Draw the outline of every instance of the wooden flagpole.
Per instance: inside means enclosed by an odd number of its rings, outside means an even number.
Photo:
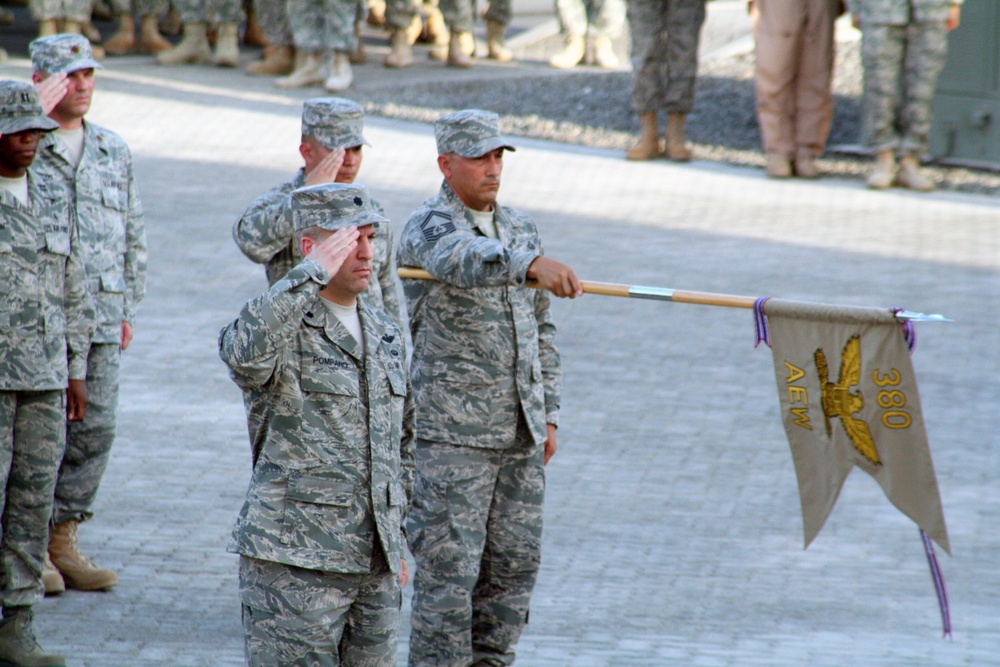
[[[726,307],[752,309],[758,297],[680,290],[669,288],[588,281],[581,281],[584,293],[627,298],[632,298]],[[920,321],[952,321],[940,315],[930,315],[908,311],[901,311],[895,315],[901,320]],[[399,267],[398,273],[401,278],[424,280],[434,280],[429,273],[422,269],[411,267]],[[526,287],[538,289],[539,285],[530,283]]]

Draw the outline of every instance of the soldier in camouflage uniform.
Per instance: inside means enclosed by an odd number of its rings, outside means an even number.
[[[239,25],[244,17],[242,0],[174,0],[174,5],[179,12],[183,28],[182,40],[173,48],[157,54],[157,62],[162,65],[171,66],[186,64],[212,64],[225,67],[238,67],[240,63],[239,50]],[[210,20],[218,25],[214,56],[208,40],[207,31]]]
[[[412,486],[412,405],[406,373],[402,329],[381,310],[369,307],[363,296],[372,271],[374,228],[388,222],[374,210],[365,187],[345,184],[324,184],[297,189],[292,196],[292,217],[305,259],[262,295],[248,302],[238,318],[220,332],[220,355],[243,392],[257,395],[258,418],[250,418],[253,470],[245,504],[240,513],[229,550],[240,555],[240,588],[248,665],[265,667],[349,665],[375,667],[395,665],[401,588],[406,578],[403,525]]]
[[[67,586],[80,590],[103,590],[118,583],[112,570],[97,567],[77,550],[77,523],[91,519],[93,503],[110,456],[116,428],[120,356],[132,339],[137,306],[144,296],[147,258],[146,237],[130,151],[120,136],[83,119],[90,107],[95,81],[89,42],[77,35],[57,35],[32,41],[30,48],[36,86],[44,90],[47,80],[65,75],[70,87],[49,114],[61,127],[41,140],[34,169],[68,208],[86,270],[88,288],[97,310],[97,329],[89,352],[87,382],[90,404],[86,420],[69,425],[67,446],[57,482],[49,554]],[[47,580],[56,591],[62,584],[50,569]]]
[[[57,123],[45,117],[36,92],[30,84],[4,80],[0,84],[0,175],[5,179],[0,191],[0,450],[0,481],[4,490],[0,497],[0,603],[4,609],[0,626],[0,663],[14,665],[66,665],[61,655],[45,654],[34,639],[32,606],[41,599],[44,588],[41,577],[46,550],[56,476],[65,446],[66,420],[83,418],[87,405],[85,383],[87,355],[94,324],[94,311],[87,292],[83,266],[73,246],[73,229],[61,205],[60,191],[28,171],[41,134],[58,128]]]
[[[369,144],[363,134],[364,111],[357,103],[341,98],[327,97],[309,99],[303,104],[300,152],[305,164],[293,178],[262,195],[252,203],[233,227],[233,238],[240,249],[251,261],[264,264],[269,285],[273,285],[302,260],[300,249],[294,240],[291,214],[291,193],[300,187],[327,182],[353,183],[361,166],[363,145]],[[401,326],[402,320],[392,251],[393,237],[387,225],[380,225],[375,232],[373,270],[376,280],[370,280],[364,299],[371,307],[383,309]],[[381,205],[373,199],[373,204],[380,215],[385,215]]]
[[[555,453],[561,370],[547,290],[558,296],[577,297],[583,290],[572,268],[544,256],[535,223],[523,212],[496,204],[504,150],[514,150],[499,132],[497,114],[465,109],[435,121],[439,165],[445,180],[438,195],[429,199],[410,216],[400,240],[397,263],[427,269],[435,281],[404,280],[414,349],[411,370],[416,409],[416,481],[408,529],[409,545],[417,563],[409,662],[412,667],[510,664],[525,622],[540,560],[545,463]],[[533,279],[543,290],[525,287]]]
[[[350,63],[350,55],[357,51],[358,43],[355,26],[358,9],[357,0],[287,0],[286,8],[296,53],[296,65],[291,74],[277,79],[274,84],[280,88],[290,89],[321,85],[331,92],[340,92],[348,89],[353,81],[353,73]]]
[[[848,0],[848,7],[853,15],[855,26],[862,30],[862,61],[864,68],[864,87],[862,103],[863,129],[866,143],[875,150],[875,165],[867,181],[868,187],[875,189],[888,188],[895,184],[918,191],[932,191],[935,183],[920,170],[919,159],[927,151],[932,113],[932,99],[937,79],[944,65],[947,53],[947,32],[958,26],[962,0]]]
[[[449,66],[465,68],[472,66],[471,54],[467,53],[464,45],[471,43],[474,52],[474,41],[472,35],[476,6],[475,0],[440,0],[439,7],[444,19],[450,30],[450,36],[446,61]],[[511,0],[489,0],[483,16],[486,20],[487,30],[486,34],[489,58],[503,62],[512,60],[512,54],[505,44],[505,28],[512,18]]]
[[[692,156],[685,139],[685,120],[693,106],[697,69],[698,46],[701,28],[705,17],[705,0],[629,0],[628,11],[632,37],[632,61],[634,76],[632,105],[639,116],[641,127],[640,137],[635,145],[628,149],[626,157],[631,160],[647,160],[663,155],[674,161],[688,161]],[[668,124],[665,137],[665,149],[660,149],[658,113],[662,108],[668,112]]]
[[[564,47],[549,60],[550,67],[561,69],[571,69],[583,61],[586,54],[586,39],[590,38],[594,64],[604,68],[617,68],[620,62],[614,51],[612,40],[618,37],[624,25],[626,9],[624,0],[555,0],[556,13],[560,24],[560,31],[564,41]]]

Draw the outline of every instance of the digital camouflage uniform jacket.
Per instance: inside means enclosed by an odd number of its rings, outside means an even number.
[[[84,151],[75,173],[64,146],[52,133],[42,136],[32,169],[37,177],[59,191],[55,196],[69,204],[69,214],[77,236],[75,240],[86,269],[88,287],[97,313],[97,326],[93,343],[121,343],[121,322],[134,322],[137,305],[144,296],[147,259],[146,238],[141,205],[136,188],[131,154],[125,142],[116,134],[98,125],[84,122]]]
[[[379,540],[391,571],[398,572],[403,542],[402,528],[412,487],[412,406],[405,369],[405,349],[401,329],[384,313],[359,303],[367,351],[362,359],[360,345],[335,317],[329,316],[318,292],[330,278],[320,264],[306,259],[266,292],[247,303],[239,317],[219,334],[220,356],[229,367],[231,377],[246,392],[257,394],[251,402],[260,413],[248,416],[252,431],[254,466],[246,500],[236,524],[229,550],[250,557],[311,569],[340,573],[369,573],[375,544]]]
[[[71,243],[72,233],[68,220],[56,216],[62,205],[58,192],[28,173],[30,207],[23,204],[9,192],[0,190],[0,391],[37,391],[66,389],[70,378],[83,380],[86,375],[88,354],[94,326],[94,310],[87,293],[83,266]]]
[[[302,260],[301,252],[294,242],[294,228],[291,216],[291,192],[305,185],[305,172],[301,167],[293,179],[263,194],[252,203],[233,227],[233,238],[240,250],[252,261],[265,265],[268,284],[273,285]],[[363,297],[372,307],[382,308],[402,327],[402,319],[396,284],[396,273],[391,252],[393,241],[388,225],[378,225],[375,238],[372,274],[377,280],[371,280]],[[373,200],[373,205],[378,213],[384,216],[382,205]]]
[[[951,5],[962,4],[962,0],[847,0],[848,10],[864,24],[906,25],[912,22],[929,22],[946,21],[949,17]]]
[[[416,409],[416,429],[421,439],[461,445],[499,449],[514,445],[518,414],[522,410],[536,444],[547,440],[546,423],[557,425],[561,373],[559,355],[554,343],[556,328],[550,316],[548,292],[525,287],[526,273],[533,260],[543,252],[535,224],[528,216],[512,208],[499,207],[494,217],[500,239],[492,239],[472,223],[468,209],[445,182],[438,195],[429,199],[409,217],[400,240],[397,258],[398,265],[425,268],[436,280],[403,280],[414,350],[410,369]]]

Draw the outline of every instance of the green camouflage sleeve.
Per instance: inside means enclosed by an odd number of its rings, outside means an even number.
[[[315,299],[319,291],[330,279],[326,271],[318,262],[306,259],[260,296],[247,302],[237,319],[228,325],[219,333],[219,355],[229,368],[230,374],[236,384],[246,390],[262,389],[274,376],[279,366],[281,354],[287,347],[287,342],[300,327],[304,311]]]
[[[301,173],[296,178],[271,190],[257,198],[246,210],[239,220],[233,225],[233,239],[245,256],[255,263],[265,264],[289,244],[293,237],[294,228],[290,212],[291,192],[305,181]]]
[[[546,423],[558,426],[558,413],[560,405],[561,369],[560,354],[554,342],[556,334],[556,326],[552,318],[550,310],[550,297],[548,292],[544,290],[536,290],[535,299],[535,313],[538,325],[538,353],[542,371],[542,381],[544,390],[545,410]]]
[[[401,238],[398,259],[400,265],[419,267],[429,272],[433,278],[462,288],[525,284],[527,270],[538,254],[527,251],[506,249],[500,241],[476,234],[463,215],[460,220],[450,209],[421,207],[408,220]]]
[[[130,323],[134,322],[138,305],[145,295],[145,282],[148,260],[148,250],[141,202],[138,195],[131,153],[125,147],[124,154],[128,186],[128,206],[126,222],[126,245],[124,263],[124,275],[126,290],[124,297],[124,320]]]

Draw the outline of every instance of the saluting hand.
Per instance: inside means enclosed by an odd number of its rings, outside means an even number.
[[[542,287],[558,297],[564,297],[575,298],[583,294],[582,284],[572,267],[552,259],[539,255],[530,265],[526,275],[529,280],[535,281]]]
[[[305,177],[305,184],[308,186],[329,183],[334,183],[337,175],[343,163],[346,149],[340,148],[332,151],[317,164]]]
[[[69,84],[66,73],[60,74],[53,74],[35,83],[36,89],[39,95],[41,105],[43,110],[43,114],[48,115],[62,99],[68,90]]]
[[[306,258],[320,263],[331,277],[337,273],[349,253],[356,247],[359,234],[357,227],[351,226],[338,230],[321,242],[312,241],[311,248],[302,248],[306,251]]]

